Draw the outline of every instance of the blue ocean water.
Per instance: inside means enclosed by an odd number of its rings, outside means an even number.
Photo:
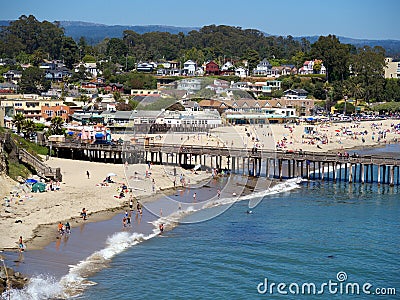
[[[247,200],[236,203],[222,214],[205,222],[181,225],[171,230],[128,249],[115,257],[107,268],[88,278],[97,284],[87,289],[78,299],[248,299],[265,297],[295,299],[303,296],[291,294],[288,285],[299,284],[301,293],[302,283],[315,283],[317,291],[321,291],[321,284],[330,280],[339,284],[338,273],[345,272],[348,278],[341,283],[357,283],[360,287],[367,282],[373,286],[366,291],[375,292],[375,288],[396,288],[397,298],[400,291],[400,261],[399,257],[400,229],[400,217],[399,187],[369,185],[323,182],[302,183],[300,188],[284,193],[264,197],[263,201],[248,214]],[[308,299],[340,299],[346,296],[345,289],[331,294],[326,286],[322,295],[304,296]],[[286,283],[286,295],[278,293],[276,286],[263,294],[258,293],[264,291],[265,277],[269,283]],[[365,299],[367,295],[360,292],[360,296],[347,296],[358,299]],[[396,296],[385,296],[386,300]]]

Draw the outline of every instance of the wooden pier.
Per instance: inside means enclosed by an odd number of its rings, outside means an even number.
[[[105,145],[81,143],[69,143],[53,142],[47,145],[53,148],[57,156],[75,159],[116,163],[123,163],[127,162],[131,164],[144,163],[179,165],[185,168],[190,168],[199,163],[204,167],[222,170],[232,173],[253,176],[267,176],[281,179],[288,178],[301,177],[310,180],[325,180],[367,183],[388,184],[392,186],[399,184],[400,174],[400,157],[382,157],[377,155],[359,156],[340,156],[336,154],[313,152],[266,151],[258,149],[220,147],[170,144],[151,142],[147,142],[139,144]]]

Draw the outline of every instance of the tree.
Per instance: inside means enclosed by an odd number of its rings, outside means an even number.
[[[349,47],[340,43],[339,39],[334,35],[329,35],[327,36],[320,36],[317,42],[313,43],[311,47],[311,56],[315,59],[321,59],[323,63],[327,70],[328,81],[342,80],[348,77],[349,56]]]
[[[25,119],[25,117],[22,113],[18,113],[14,115],[13,119],[13,123],[17,130],[18,135],[21,131],[21,130],[23,127]]]
[[[128,53],[128,49],[127,45],[123,42],[123,40],[116,38],[111,38],[107,44],[106,55],[114,62],[115,62],[119,61],[122,57],[125,58],[125,57]]]
[[[73,64],[79,59],[79,50],[77,45],[74,40],[70,37],[63,37],[62,42],[62,44],[60,54],[66,66],[71,69],[73,68]]]
[[[377,46],[373,48],[366,46],[357,50],[359,51],[354,56],[353,54],[351,62],[352,71],[355,76],[354,78],[355,84],[360,84],[364,91],[364,98],[368,103],[372,98],[379,99],[383,93],[384,81],[385,53],[384,49]]]
[[[43,70],[42,70],[37,67],[29,67],[22,72],[22,76],[20,84],[20,87],[23,93],[30,93],[39,94],[42,92],[47,91],[50,87],[51,83],[47,80],[45,79],[45,75]]]
[[[340,112],[342,112],[347,114],[351,114],[355,111],[355,107],[352,103],[348,103],[342,102],[337,104],[336,103],[335,108]]]
[[[23,14],[18,20],[10,22],[10,25],[5,27],[1,32],[0,40],[6,43],[8,49],[4,49],[4,52],[8,54],[7,56],[13,57],[21,51],[31,54],[39,49],[50,57],[56,59],[60,57],[59,49],[61,48],[62,39],[64,32],[62,28],[60,28],[58,22],[51,23],[47,21],[40,22],[32,15],[27,16]]]
[[[64,132],[63,127],[64,121],[61,117],[57,116],[51,119],[50,131],[50,135],[62,135]]]
[[[247,59],[248,63],[249,72],[251,72],[257,65],[260,61],[260,59],[259,55],[256,50],[250,49],[246,52],[246,53],[244,58]]]
[[[30,137],[32,133],[34,133],[36,130],[36,126],[33,120],[27,119],[23,122],[23,129],[22,129],[24,133],[25,137]]]
[[[394,101],[399,102],[400,100],[400,81],[399,79],[389,78],[391,79],[386,79],[384,91],[384,100],[389,101]]]

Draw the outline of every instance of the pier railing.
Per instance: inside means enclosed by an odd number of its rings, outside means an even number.
[[[334,153],[327,153],[303,151],[268,150],[249,148],[241,148],[221,146],[183,145],[160,143],[153,142],[132,144],[127,142],[122,144],[99,144],[71,142],[47,142],[47,146],[55,148],[61,148],[75,150],[105,151],[108,152],[129,152],[142,151],[180,154],[185,153],[196,155],[227,156],[244,157],[242,156],[265,159],[270,158],[289,160],[304,160],[324,162],[329,162],[362,164],[389,165],[400,166],[400,157],[394,157],[374,155],[340,156]]]

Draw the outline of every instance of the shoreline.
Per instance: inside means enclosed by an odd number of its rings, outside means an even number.
[[[25,242],[29,242],[29,250],[41,250],[43,249],[60,238],[57,233],[55,229],[57,226],[58,222],[55,222],[47,224],[40,224],[33,232],[34,236]],[[126,201],[119,206],[99,211],[95,211],[88,214],[88,218],[84,221],[79,217],[74,217],[67,220],[62,220],[65,222],[69,222],[71,226],[71,229],[77,228],[83,224],[101,222],[110,220],[125,210],[129,208],[129,201]],[[156,201],[160,199],[164,195],[158,192],[157,194],[148,196],[146,200],[139,201],[144,204]],[[167,188],[161,191],[164,192],[169,192],[171,196],[176,190],[178,188]],[[12,248],[10,249],[2,249],[5,251],[17,251],[17,249]]]

